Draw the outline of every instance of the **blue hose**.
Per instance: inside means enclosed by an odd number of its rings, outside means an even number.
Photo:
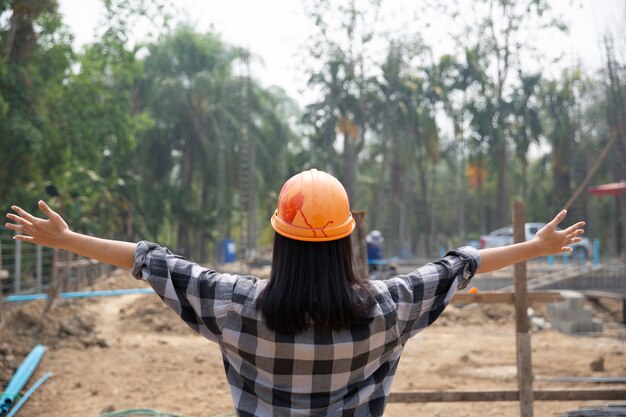
[[[53,372],[48,372],[42,376],[24,395],[15,406],[14,406],[6,417],[13,417],[21,407],[23,405],[39,386],[43,384],[49,377],[53,375]]]
[[[105,296],[114,296],[132,294],[149,294],[154,293],[154,290],[150,288],[137,288],[133,289],[104,290],[98,291],[72,292],[65,292],[60,294],[60,298],[64,299],[79,298]],[[47,294],[23,294],[21,295],[13,295],[5,297],[2,301],[9,302],[19,302],[43,299],[47,299]]]
[[[129,410],[124,410],[106,413],[99,416],[100,417],[116,417],[139,416],[164,417],[183,417],[185,416],[173,415],[175,414],[164,413],[151,409],[127,409]]]
[[[5,391],[0,398],[0,414],[6,413],[9,409],[23,388],[43,357],[46,349],[44,345],[39,344],[34,348],[30,352],[19,367],[9,382]]]

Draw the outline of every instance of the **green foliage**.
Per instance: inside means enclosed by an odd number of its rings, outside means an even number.
[[[167,2],[104,0],[105,12],[97,40],[80,51],[72,50],[72,35],[64,25],[55,0],[40,1],[25,15],[27,0],[0,1],[0,207],[17,203],[32,210],[38,198],[49,198],[75,229],[108,237],[157,240],[198,261],[205,260],[220,239],[233,238],[246,250],[271,241],[272,231],[267,221],[273,212],[280,187],[289,176],[313,166],[338,175],[350,193],[353,208],[367,210],[368,227],[383,230],[388,253],[435,252],[440,245],[461,244],[507,221],[510,196],[526,198],[528,219],[542,221],[558,210],[579,184],[607,140],[624,125],[624,69],[607,45],[607,70],[593,77],[571,70],[552,80],[544,74],[522,72],[521,57],[534,52],[517,37],[526,30],[557,31],[565,29],[545,1],[483,0],[476,2],[474,26],[463,28],[456,54],[437,57],[418,35],[397,40],[376,30],[380,1],[356,2],[307,1],[307,13],[317,28],[306,50],[313,59],[307,71],[309,86],[320,95],[303,110],[280,88],[262,86],[250,72],[251,52],[224,42],[215,32],[201,33],[189,26],[169,28],[169,6]],[[573,208],[602,234],[610,235],[611,202],[580,198]],[[596,175],[597,183],[622,179],[624,140]],[[156,31],[143,45],[130,42],[132,30],[142,19],[155,22]]]

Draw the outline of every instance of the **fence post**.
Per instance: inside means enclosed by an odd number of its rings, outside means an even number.
[[[36,245],[36,278],[37,292],[41,292],[43,284],[43,249],[41,245]]]
[[[21,292],[21,270],[22,264],[21,266],[22,250],[22,241],[15,239],[15,266],[14,289],[14,293],[18,293]]]
[[[516,328],[516,348],[518,385],[521,417],[533,417],[533,404],[534,398],[532,384],[532,371],[530,338],[528,321],[527,304],[527,275],[526,262],[521,262],[514,265],[515,306]],[[516,200],[513,204],[513,214],[512,212],[514,243],[520,243],[525,241],[525,203]]]

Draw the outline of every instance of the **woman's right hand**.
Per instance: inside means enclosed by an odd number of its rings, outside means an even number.
[[[54,248],[62,248],[72,232],[70,230],[66,222],[41,199],[38,203],[39,208],[49,219],[44,219],[36,217],[19,207],[14,205],[10,207],[18,214],[9,213],[5,216],[14,222],[4,224],[9,229],[18,232],[14,239],[20,240],[31,243]]]

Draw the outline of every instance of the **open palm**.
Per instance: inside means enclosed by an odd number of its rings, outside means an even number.
[[[48,219],[39,218],[32,215],[21,208],[15,205],[11,207],[17,214],[9,213],[5,216],[11,220],[15,223],[5,223],[6,228],[20,233],[14,237],[16,239],[44,246],[61,248],[64,240],[71,231],[65,221],[43,201],[39,201],[38,206]]]
[[[557,230],[557,226],[563,221],[567,214],[567,210],[562,210],[554,219],[537,232],[534,238],[540,249],[540,256],[554,255],[560,253],[572,251],[571,244],[577,243],[583,240],[579,237],[585,232],[582,228],[586,222],[579,222],[563,230]]]

